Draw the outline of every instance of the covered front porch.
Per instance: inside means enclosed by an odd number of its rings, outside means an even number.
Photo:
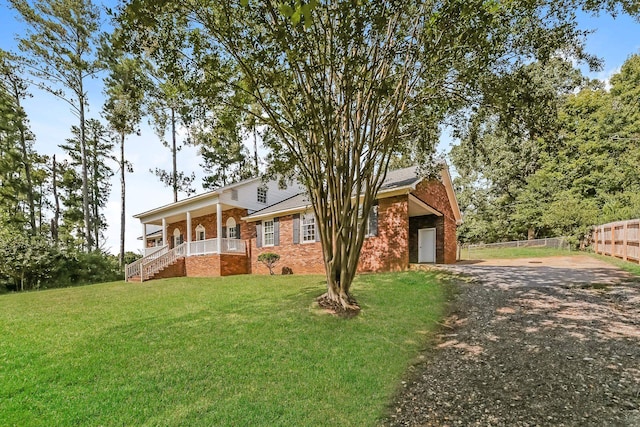
[[[247,214],[247,210],[221,202],[217,196],[205,194],[201,196],[179,202],[134,216],[140,219],[142,226],[143,258],[125,267],[125,280],[143,281],[158,277],[193,276],[216,276],[248,272],[247,242],[242,237],[243,231],[246,235],[248,230],[242,230],[240,218]]]

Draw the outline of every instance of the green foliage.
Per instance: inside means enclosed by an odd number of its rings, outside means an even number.
[[[392,274],[364,275],[356,279],[353,288],[364,308],[360,316],[347,321],[310,308],[309,302],[317,295],[323,276],[239,276],[220,278],[177,278],[138,284],[120,282],[0,297],[0,330],[3,368],[0,372],[3,424],[25,426],[75,425],[302,426],[378,426],[409,367],[429,343],[445,310],[447,291],[435,273],[407,272]]]
[[[126,251],[124,255],[124,264],[130,264],[143,257],[141,254],[130,251]]]
[[[409,159],[429,165],[435,162],[434,149],[441,125],[457,113],[463,116],[481,105],[484,98],[498,106],[507,89],[519,96],[522,82],[545,93],[550,84],[527,66],[550,63],[558,50],[567,57],[594,62],[584,51],[582,34],[573,18],[576,6],[594,11],[616,6],[616,1],[531,2],[526,0],[503,2],[481,0],[428,2],[362,1],[282,1],[168,2],[156,0],[135,0],[122,6],[117,17],[122,37],[132,50],[162,53],[161,57],[173,59],[157,63],[163,73],[172,73],[188,62],[183,71],[197,70],[197,79],[179,79],[199,100],[200,105],[221,105],[254,117],[256,124],[264,129],[263,140],[270,152],[270,173],[296,177],[307,189],[317,222],[317,232],[323,247],[331,298],[335,295],[347,296],[365,235],[364,222],[358,220],[358,211],[367,217],[393,158]],[[527,152],[536,158],[535,144],[546,115],[538,122],[538,114],[553,106],[554,96],[541,103],[542,95],[522,100],[528,108],[522,146],[529,149],[519,156],[517,150],[503,160],[516,168]],[[225,147],[232,139],[214,142],[216,147]],[[633,12],[636,8],[625,0],[623,5]],[[501,134],[502,146],[510,140]],[[497,81],[505,91],[495,90]],[[217,120],[220,112],[215,109],[212,114]],[[362,194],[362,198],[352,198],[353,193]],[[502,102],[504,112],[509,105]]]
[[[500,124],[515,122],[501,109],[478,122],[461,145],[453,150],[452,157],[461,177],[456,180],[466,224],[460,228],[460,240],[469,242],[509,240],[526,238],[531,230],[536,237],[571,235],[578,241],[584,241],[595,224],[638,217],[640,213],[640,181],[636,168],[640,161],[640,102],[638,97],[640,77],[640,56],[634,55],[626,61],[620,73],[611,78],[612,87],[609,92],[594,82],[586,82],[573,94],[570,82],[578,83],[579,79],[568,79],[566,85],[551,84],[550,88],[560,88],[553,103],[555,107],[547,109],[547,120],[540,120],[541,111],[535,109],[524,113],[536,115],[535,122],[528,122],[526,117],[514,121],[527,124],[523,129],[537,129],[533,138],[510,126],[506,128]],[[523,87],[533,101],[540,96],[540,89]],[[513,102],[518,103],[522,97],[518,96]],[[570,77],[574,72],[565,69]],[[541,86],[543,80],[534,79]]]
[[[107,130],[101,122],[95,119],[88,119],[85,125],[85,146],[82,150],[81,129],[74,125],[71,130],[72,138],[67,139],[65,143],[59,146],[70,156],[70,161],[65,168],[63,175],[62,185],[68,184],[66,189],[68,193],[66,201],[69,208],[76,209],[75,228],[66,233],[82,236],[82,240],[86,240],[85,231],[84,216],[77,218],[77,209],[82,213],[82,178],[83,168],[86,167],[89,193],[88,205],[90,210],[89,219],[91,236],[91,240],[98,248],[103,240],[103,233],[107,226],[103,211],[108,200],[111,189],[111,179],[113,171],[107,162],[112,160],[113,144],[108,136]],[[73,174],[68,168],[73,168]],[[83,163],[83,151],[85,159]]]
[[[0,284],[9,290],[20,291],[80,285],[116,280],[122,278],[122,271],[119,266],[116,257],[99,252],[88,253],[73,249],[62,249],[42,237],[23,234],[14,234],[5,231],[0,233]]]
[[[280,255],[275,253],[267,252],[265,252],[260,254],[257,258],[259,262],[261,262],[269,269],[270,275],[274,275],[273,268],[275,265],[280,259]]]
[[[11,5],[26,25],[26,29],[19,37],[19,48],[23,56],[22,60],[32,77],[35,85],[67,103],[78,119],[79,154],[81,159],[82,209],[84,223],[83,243],[87,251],[95,249],[97,243],[93,239],[95,235],[97,221],[91,222],[92,212],[96,216],[90,205],[90,193],[93,189],[88,178],[89,171],[87,146],[85,111],[88,104],[87,94],[85,86],[86,80],[97,72],[101,65],[97,59],[97,35],[100,25],[100,9],[89,0],[37,0],[32,2],[25,0],[10,0]]]
[[[55,276],[55,269],[59,259],[59,252],[43,238],[26,235],[18,235],[2,234],[0,238],[0,275],[11,288],[18,291],[41,288]]]
[[[0,209],[6,212],[9,223],[17,231],[26,228],[31,235],[35,235],[40,227],[36,223],[36,217],[38,213],[36,206],[36,199],[42,199],[42,195],[38,193],[37,188],[42,185],[41,158],[33,151],[34,136],[29,129],[27,116],[21,104],[23,100],[29,96],[27,89],[27,83],[21,75],[23,71],[19,65],[16,57],[0,49]]]

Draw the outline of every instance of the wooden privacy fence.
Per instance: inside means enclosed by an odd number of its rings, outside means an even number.
[[[640,219],[633,219],[635,220],[622,221],[595,226],[593,232],[593,249],[596,253],[633,261],[640,262]]]

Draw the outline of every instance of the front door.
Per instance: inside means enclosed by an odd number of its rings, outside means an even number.
[[[427,229],[419,229],[418,232],[418,263],[436,263],[436,228],[429,228]]]

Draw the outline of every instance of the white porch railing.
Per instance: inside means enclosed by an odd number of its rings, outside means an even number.
[[[218,253],[218,239],[216,238],[204,240],[189,242],[189,255],[197,255],[214,254]],[[221,238],[221,253],[237,253],[244,254],[246,251],[246,244],[244,240],[237,239]]]
[[[167,244],[162,246],[158,246],[156,247],[146,248],[144,251],[144,257],[149,257],[162,255],[162,253],[157,254],[160,252],[166,253],[166,252],[168,248]]]
[[[140,280],[141,282],[152,277],[157,273],[174,262],[179,258],[186,256],[186,242],[179,245],[163,254],[152,259],[146,259],[141,265]]]
[[[198,241],[186,242],[179,245],[172,249],[168,249],[166,245],[158,248],[149,255],[147,255],[131,264],[125,266],[125,280],[135,277],[140,277],[140,281],[147,280],[167,266],[170,265],[179,258],[187,256],[194,256],[218,253],[218,238]],[[222,238],[220,243],[221,247],[220,253],[240,254],[244,255],[246,252],[246,241],[239,239],[234,239]]]
[[[154,249],[147,252],[145,249],[145,254],[143,258],[137,260],[132,263],[125,266],[125,281],[133,277],[140,276],[141,268],[142,264],[156,258],[161,256],[168,252],[168,245],[151,248],[147,249]]]

